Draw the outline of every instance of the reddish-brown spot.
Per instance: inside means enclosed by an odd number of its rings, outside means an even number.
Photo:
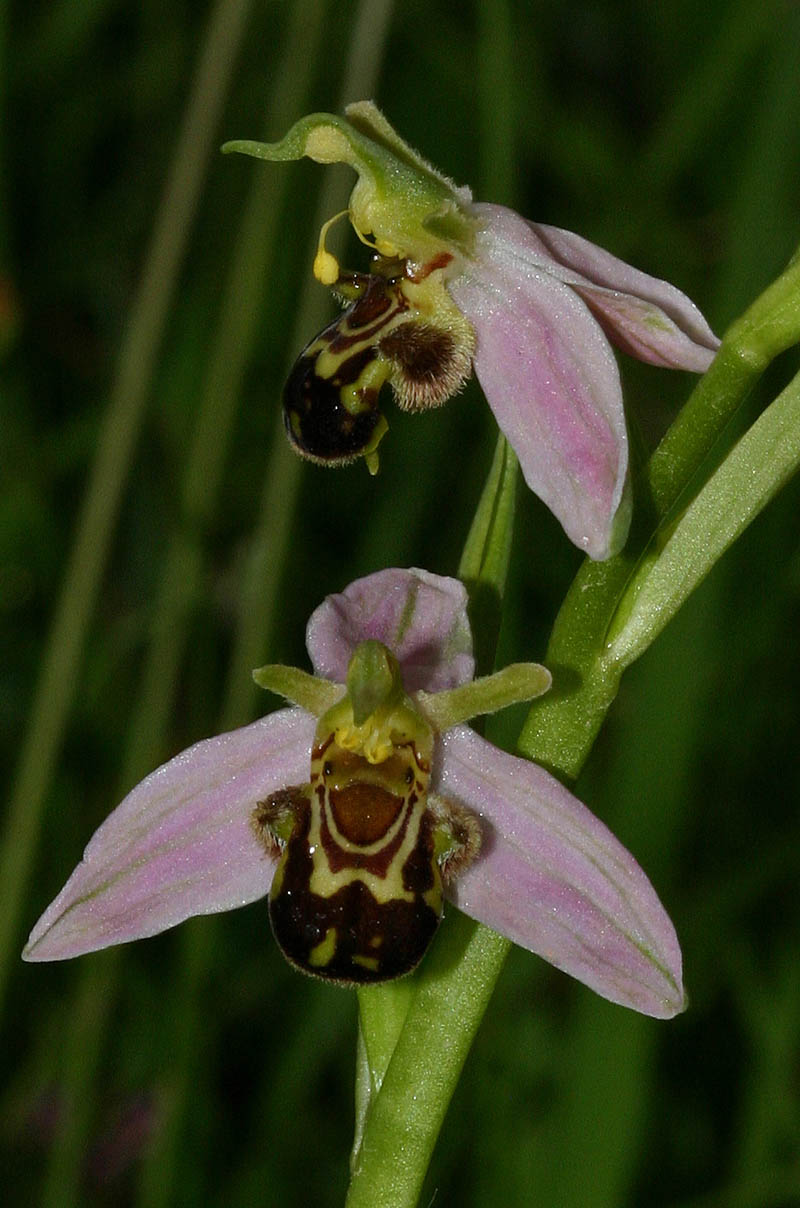
[[[330,790],[329,799],[333,816],[338,830],[349,842],[362,846],[376,842],[387,833],[396,820],[404,804],[404,797],[399,797],[378,786],[356,782],[344,789]]]
[[[323,742],[314,745],[311,754],[312,761],[320,759],[325,752],[334,740],[334,734],[332,733],[325,738]]]
[[[406,274],[409,280],[419,283],[437,269],[444,268],[451,262],[453,258],[452,254],[445,252],[441,252],[417,270],[412,271],[410,265],[406,265]]]

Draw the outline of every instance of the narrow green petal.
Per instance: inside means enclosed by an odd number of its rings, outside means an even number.
[[[297,668],[277,664],[263,666],[253,671],[253,678],[257,685],[278,695],[319,717],[341,699],[345,691],[344,686],[316,676]]]
[[[551,685],[551,675],[545,667],[535,663],[515,663],[492,674],[448,690],[433,694],[418,693],[419,704],[434,727],[441,732],[474,717],[495,712],[510,705],[531,700],[545,693]]]

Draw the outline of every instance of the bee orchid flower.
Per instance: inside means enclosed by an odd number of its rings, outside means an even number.
[[[532,763],[497,749],[463,723],[468,718],[538,694],[549,687],[550,675],[536,664],[519,664],[476,681],[463,584],[418,570],[388,569],[355,582],[342,593],[328,597],[310,618],[306,639],[315,674],[273,665],[255,674],[258,681],[296,702],[240,729],[201,741],[153,772],[130,793],[95,833],[75,871],[32,931],[23,955],[29,961],[62,959],[161,932],[191,916],[229,910],[266,897],[275,938],[289,959],[304,971],[342,983],[379,981],[410,971],[421,958],[438,925],[444,895],[461,910],[566,971],[607,998],[652,1016],[667,1018],[684,1008],[680,951],[674,929],[645,874],[609,830],[551,775]]]
[[[358,237],[374,251],[370,273],[343,273],[324,241],[331,220],[324,225],[313,271],[322,282],[333,287],[346,306],[345,312],[308,345],[293,368],[283,398],[288,437],[299,453],[324,464],[341,464],[363,455],[373,473],[377,468],[377,447],[388,427],[378,408],[379,389],[389,381],[402,408],[419,411],[446,402],[464,383],[474,369],[499,425],[516,453],[527,484],[556,515],[570,538],[593,559],[606,559],[624,544],[630,520],[627,437],[619,370],[609,342],[650,364],[704,372],[720,343],[695,305],[674,286],[641,272],[575,234],[526,220],[503,206],[473,203],[469,189],[455,186],[401,139],[371,101],[348,105],[345,118],[321,113],[302,118],[279,143],[268,144],[239,140],[222,148],[269,160],[294,160],[306,155],[320,163],[345,162],[359,174],[346,213]]]

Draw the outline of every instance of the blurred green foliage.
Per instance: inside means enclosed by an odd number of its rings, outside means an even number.
[[[392,410],[377,480],[360,465],[333,473],[300,465],[287,452],[276,421],[284,371],[333,308],[310,275],[323,187],[346,195],[348,174],[311,165],[267,166],[216,154],[227,137],[277,137],[300,114],[373,95],[405,138],[476,195],[581,233],[688,292],[720,331],[780,268],[798,242],[800,10],[788,0],[676,0],[668,5],[579,0],[565,8],[536,0],[209,3],[37,0],[0,10],[0,741],[9,797],[0,855],[3,1032],[0,1119],[4,1202],[10,1205],[339,1205],[345,1192],[352,1117],[355,999],[291,973],[273,946],[263,905],[192,923],[155,939],[51,968],[18,962],[26,933],[72,869],[92,831],[131,784],[182,746],[273,706],[251,686],[245,669],[267,661],[304,662],[304,622],[322,596],[383,565],[416,565],[453,574],[494,448],[493,421],[475,386],[439,412],[415,418]],[[650,873],[682,936],[691,1010],[667,1025],[610,1006],[526,953],[513,951],[446,1121],[423,1202],[575,1208],[788,1208],[800,1200],[799,788],[800,574],[797,484],[792,484],[730,552],[646,656],[631,671],[577,791],[616,831]],[[542,505],[522,491],[501,646],[505,660],[538,658],[579,558]],[[689,378],[624,361],[631,418],[650,448],[689,391]],[[785,383],[798,358],[790,353],[769,372],[741,426]],[[510,745],[520,718],[513,711],[495,727]]]

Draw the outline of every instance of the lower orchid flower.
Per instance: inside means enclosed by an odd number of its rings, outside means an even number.
[[[443,895],[465,912],[586,983],[601,995],[652,1016],[667,1018],[684,1008],[680,952],[674,929],[646,876],[614,836],[560,783],[540,767],[495,748],[462,722],[547,690],[551,676],[537,664],[519,664],[475,681],[465,587],[458,581],[417,570],[390,569],[368,576],[325,600],[309,619],[307,643],[315,674],[273,665],[255,673],[257,681],[296,703],[239,730],[201,741],[153,772],[132,791],[96,832],[75,872],[31,932],[24,958],[55,961],[160,932],[191,916],[233,909],[269,895],[269,911],[275,937],[290,961],[306,971],[342,984],[379,981],[410,971],[421,958],[440,922]]]
[[[674,286],[641,272],[574,234],[529,222],[503,206],[473,203],[469,189],[459,188],[424,161],[398,135],[370,101],[348,105],[345,118],[319,113],[300,120],[278,144],[233,141],[222,148],[270,160],[293,160],[306,155],[322,163],[345,162],[359,174],[346,212],[358,237],[375,250],[370,274],[344,273],[324,242],[330,221],[323,227],[313,271],[345,301],[347,310],[304,349],[291,374],[283,397],[287,431],[294,448],[314,461],[337,465],[363,455],[372,473],[378,469],[377,447],[388,427],[377,405],[381,387],[389,381],[402,408],[419,411],[441,404],[458,391],[474,368],[498,423],[516,453],[527,484],[558,517],[569,537],[593,559],[607,558],[623,545],[630,521],[627,436],[619,372],[609,341],[650,364],[704,372],[720,343],[695,305]]]

